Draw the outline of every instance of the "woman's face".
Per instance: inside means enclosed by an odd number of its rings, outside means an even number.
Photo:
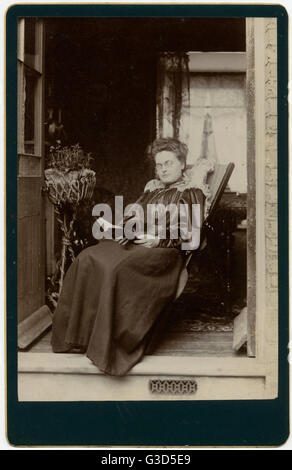
[[[179,160],[174,152],[165,150],[157,153],[155,157],[156,170],[158,178],[165,184],[170,184],[176,182],[182,176],[182,172],[184,167],[184,163]]]

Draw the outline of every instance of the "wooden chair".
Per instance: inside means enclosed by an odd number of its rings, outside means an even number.
[[[210,227],[209,222],[211,218],[219,204],[222,196],[227,185],[231,175],[234,169],[234,163],[230,163],[226,164],[216,164],[213,172],[208,175],[207,182],[209,186],[211,193],[211,204],[208,216],[206,218],[203,224],[201,232],[201,242],[200,246],[198,250],[202,249],[202,246],[205,240],[206,232]],[[181,295],[184,289],[188,279],[188,274],[187,267],[193,255],[193,251],[192,253],[187,254],[183,268],[179,280],[175,300]]]

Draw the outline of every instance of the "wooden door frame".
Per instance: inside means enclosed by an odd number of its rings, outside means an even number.
[[[25,54],[24,44],[25,32],[25,18],[18,18],[18,47],[17,51],[18,71],[18,110],[17,114],[18,130],[18,181],[29,177],[32,181],[35,178],[39,179],[41,189],[43,183],[44,175],[44,131],[43,127],[44,119],[44,83],[44,62],[43,58],[44,50],[44,22],[40,19],[36,19],[35,35],[35,56]],[[25,151],[24,138],[24,99],[22,86],[25,69],[29,69],[36,78],[36,85],[34,109],[34,150],[32,153]],[[44,210],[44,204],[40,190],[38,195],[40,202],[40,248],[42,251],[45,243]],[[40,252],[39,272],[43,273],[43,286],[41,295],[43,304],[38,306],[40,307],[45,304],[45,256]],[[25,313],[24,318],[34,313],[32,310],[29,314]],[[20,252],[17,257],[21,256]]]
[[[247,248],[248,262],[248,283],[247,294],[248,306],[247,335],[248,355],[263,359],[265,348],[265,327],[266,295],[266,260],[265,225],[265,109],[265,62],[265,43],[263,39],[265,34],[264,18],[246,18],[247,56],[247,80],[248,122],[248,145],[247,149],[248,159],[249,190],[248,199],[248,214],[250,222],[248,226],[248,244]]]

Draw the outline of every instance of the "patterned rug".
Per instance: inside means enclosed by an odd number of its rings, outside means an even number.
[[[178,331],[207,331],[212,332],[223,331],[233,331],[233,320],[241,311],[246,305],[246,279],[244,271],[234,273],[232,282],[231,301],[231,312],[226,314],[222,297],[222,287],[207,252],[204,252],[195,258],[190,267],[188,281],[183,293],[172,306],[168,314],[168,328]]]
[[[188,332],[203,331],[216,332],[233,331],[233,322],[235,317],[239,314],[246,304],[244,299],[239,299],[235,302],[232,303],[232,311],[229,315],[224,312],[224,306],[220,301],[220,297],[210,290],[208,291],[213,293],[208,296],[199,294],[196,292],[184,292],[176,302],[172,306],[167,315],[167,327],[171,330]]]

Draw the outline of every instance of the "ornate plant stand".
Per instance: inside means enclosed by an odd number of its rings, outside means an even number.
[[[56,270],[51,280],[52,285],[58,285],[58,292],[53,292],[47,296],[55,308],[58,299],[62,290],[66,264],[69,255],[72,262],[75,258],[72,242],[74,231],[74,224],[76,217],[78,207],[82,201],[88,200],[92,198],[93,193],[96,181],[95,176],[95,172],[86,168],[75,171],[73,170],[61,171],[55,168],[50,168],[45,171],[45,188],[49,199],[53,204],[60,230],[62,234],[61,247],[61,253],[60,258],[57,263]]]

